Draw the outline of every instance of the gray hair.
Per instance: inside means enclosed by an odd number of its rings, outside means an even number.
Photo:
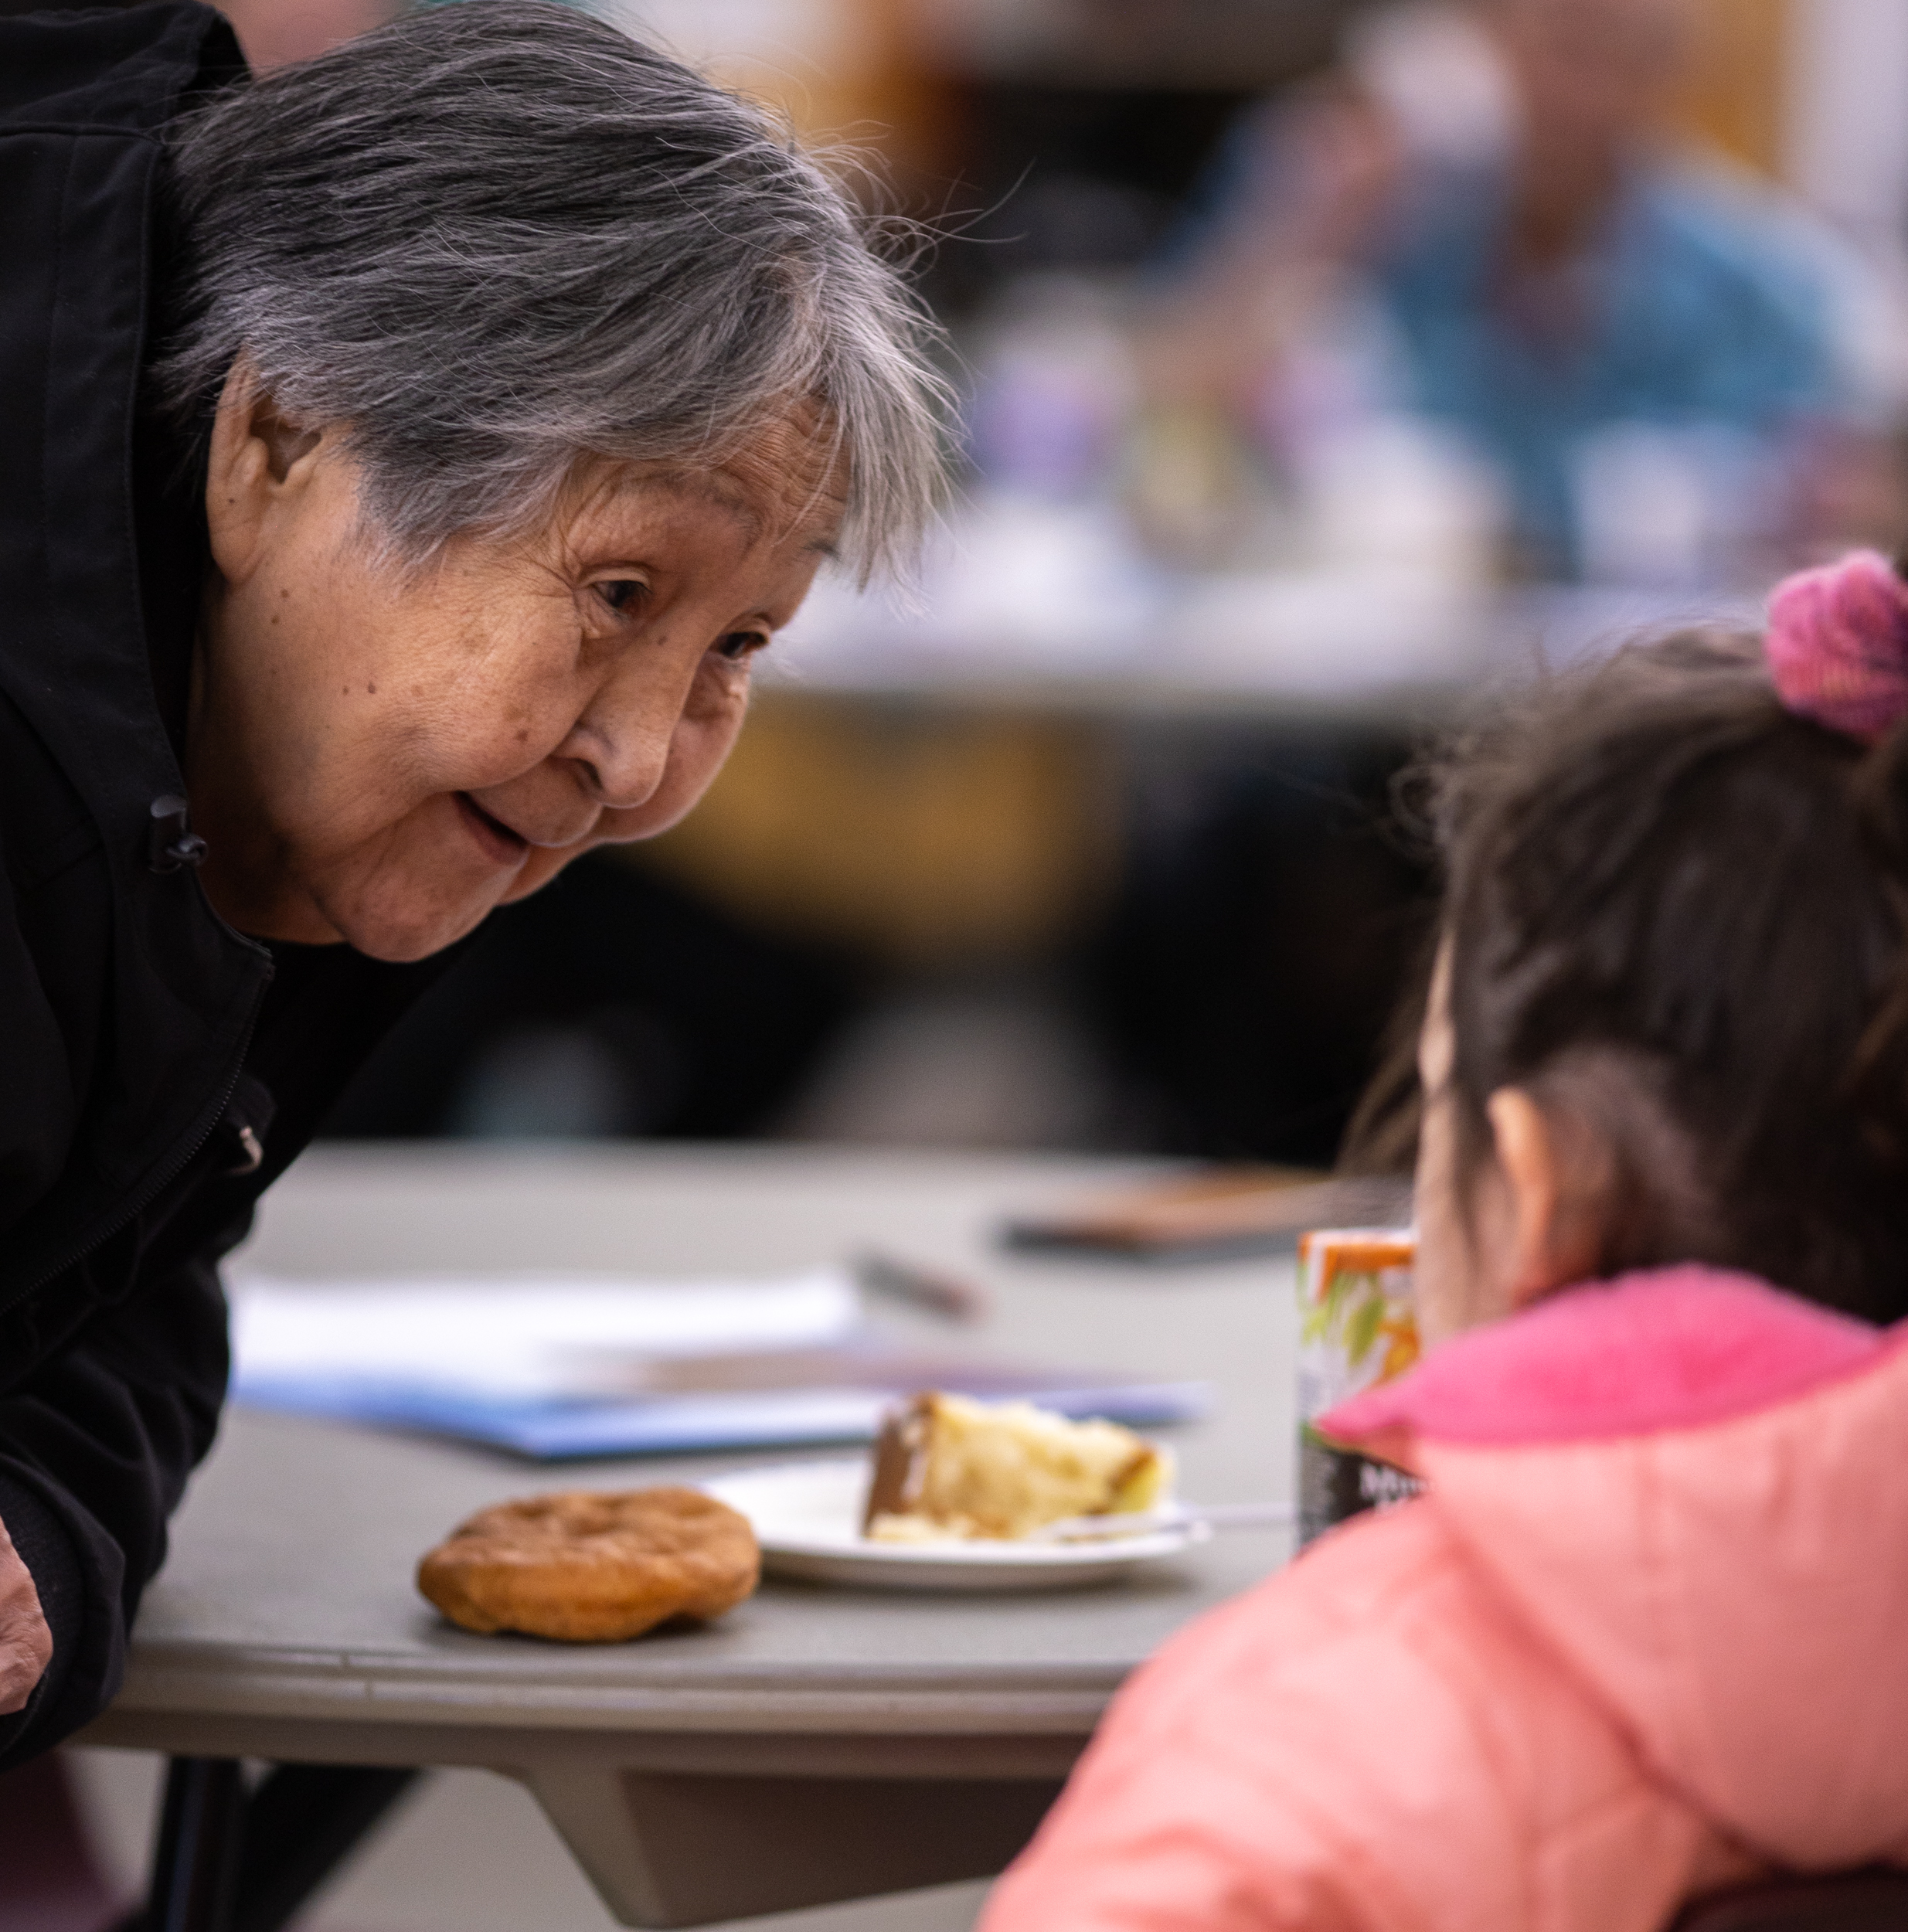
[[[150,378],[154,403],[202,452],[222,386],[241,355],[257,385],[293,422],[342,426],[362,470],[366,526],[396,556],[419,562],[461,530],[525,530],[547,513],[583,461],[715,463],[794,408],[818,406],[846,485],[841,554],[859,577],[906,562],[935,515],[944,486],[950,390],[933,362],[939,334],[848,195],[770,115],[604,22],[549,0],[467,0],[409,15],[317,58],[223,92],[175,124],[168,137],[180,251]]]

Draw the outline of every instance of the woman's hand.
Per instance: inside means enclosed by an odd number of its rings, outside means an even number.
[[[0,1716],[22,1710],[52,1659],[53,1641],[32,1575],[15,1548],[3,1523],[0,1523]]]

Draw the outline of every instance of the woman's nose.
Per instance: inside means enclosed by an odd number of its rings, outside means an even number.
[[[661,784],[667,764],[671,734],[646,726],[641,730],[618,732],[612,740],[599,733],[589,734],[590,743],[571,754],[594,801],[607,810],[633,811],[647,803]]]
[[[602,692],[579,721],[562,752],[577,767],[593,800],[607,810],[632,810],[648,802],[663,781],[676,727],[682,715],[688,691],[658,688],[653,679],[624,679]]]

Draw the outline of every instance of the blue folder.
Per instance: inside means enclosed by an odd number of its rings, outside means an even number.
[[[366,1376],[240,1376],[234,1399],[252,1407],[441,1435],[542,1461],[859,1443],[873,1439],[896,1389],[817,1388],[647,1396],[613,1400],[563,1400],[505,1396]],[[1204,1382],[1107,1383],[1073,1386],[1040,1386],[1029,1372],[986,1371],[937,1385],[989,1399],[1012,1396],[1076,1419],[1097,1416],[1140,1428],[1197,1421],[1211,1411],[1213,1391]]]

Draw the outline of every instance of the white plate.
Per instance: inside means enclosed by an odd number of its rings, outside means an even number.
[[[1140,1563],[1175,1555],[1210,1534],[1205,1525],[1190,1522],[1110,1543],[1053,1544],[954,1540],[933,1544],[870,1542],[860,1534],[870,1463],[866,1456],[778,1464],[741,1472],[702,1484],[705,1491],[749,1518],[761,1546],[765,1570],[785,1576],[883,1588],[929,1590],[1030,1590],[1083,1586],[1120,1578]]]

